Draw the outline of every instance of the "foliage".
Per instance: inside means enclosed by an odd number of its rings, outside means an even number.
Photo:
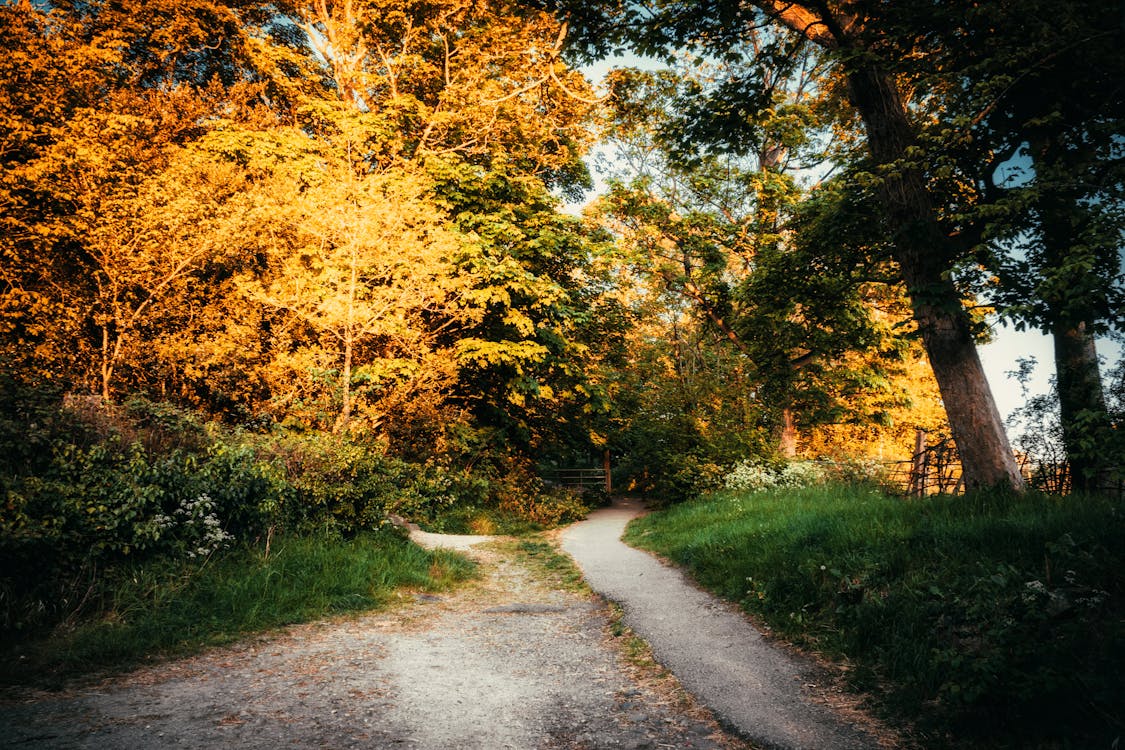
[[[168,426],[133,422],[121,413],[99,413],[100,424],[90,425],[75,411],[54,406],[43,429],[39,454],[10,467],[0,477],[5,500],[0,518],[0,555],[3,559],[3,630],[23,631],[77,614],[86,605],[86,582],[104,569],[131,560],[208,557],[235,539],[248,540],[264,533],[287,490],[284,480],[269,464],[255,460],[251,452],[235,443],[209,438],[203,445],[186,448],[156,437]],[[23,442],[22,424],[6,420],[0,444],[13,447]],[[162,451],[146,448],[144,443],[165,445]],[[108,427],[100,436],[91,427]],[[75,439],[85,433],[84,443]]]
[[[64,378],[111,401],[141,389],[228,419],[390,435],[427,427],[405,423],[414,413],[462,423],[472,419],[507,421],[524,449],[550,421],[527,424],[537,400],[581,412],[594,389],[582,387],[582,333],[597,297],[580,278],[592,247],[580,226],[559,216],[553,189],[574,196],[589,182],[580,158],[589,141],[593,102],[587,83],[559,59],[559,26],[546,14],[517,5],[398,4],[235,3],[204,1],[186,3],[73,3],[4,5],[19,55],[6,63],[2,107],[6,165],[3,186],[5,267],[0,293],[6,314],[0,345],[12,361],[44,377]],[[19,88],[25,62],[55,86],[54,95],[29,99]]]
[[[608,144],[617,157],[610,189],[597,212],[619,238],[621,260],[651,296],[652,327],[665,325],[665,337],[706,351],[678,353],[676,367],[667,375],[700,388],[679,405],[713,434],[725,430],[748,441],[739,453],[760,452],[761,432],[773,432],[774,449],[788,456],[877,452],[897,439],[892,456],[910,443],[902,434],[914,421],[934,421],[907,399],[927,387],[917,368],[925,363],[911,337],[908,305],[888,263],[879,223],[871,220],[878,203],[870,190],[857,190],[855,179],[827,179],[810,190],[798,175],[826,155],[825,133],[830,108],[817,55],[794,50],[794,60],[768,72],[773,106],[754,111],[739,103],[747,122],[724,119],[721,127],[738,128],[738,137],[712,129],[696,138],[696,130],[720,127],[708,119],[724,97],[737,96],[727,86],[755,64],[747,48],[721,60],[686,60],[665,71],[616,70],[608,78],[614,97]],[[729,371],[714,381],[699,376],[714,365],[708,359],[724,362]],[[732,403],[734,413],[720,417],[707,406]],[[713,463],[728,463],[734,457],[710,454]],[[763,31],[762,46],[778,41]],[[635,303],[638,318],[648,312]]]
[[[1027,382],[1037,364],[1034,357],[1019,359],[1019,368],[1012,373],[1019,381],[1026,401],[1008,417],[1009,424],[1017,436],[1013,444],[1021,453],[1032,486],[1044,492],[1063,494],[1074,490],[1071,459],[1064,437],[1064,431],[1058,408],[1057,377],[1052,376],[1048,392],[1033,395],[1028,392]],[[1089,448],[1098,451],[1107,470],[1094,482],[1088,483],[1088,490],[1120,494],[1121,477],[1125,469],[1125,450],[1120,429],[1123,416],[1120,404],[1121,373],[1125,370],[1125,364],[1119,363],[1110,374],[1108,386],[1109,403],[1106,413],[1112,426],[1118,426]]]
[[[542,490],[532,495],[509,495],[497,504],[488,502],[477,503],[461,502],[443,509],[427,519],[421,519],[425,529],[441,533],[526,536],[541,531],[581,520],[591,511],[591,504],[580,494],[567,489],[556,488],[551,490]]]
[[[171,406],[134,397],[126,406],[114,407],[82,399],[60,408],[58,395],[9,380],[1,396],[0,442],[5,459],[0,484],[4,499],[0,519],[0,613],[4,633],[22,636],[87,615],[91,597],[116,570],[136,564],[209,559],[229,547],[264,542],[276,535],[328,534],[346,538],[387,527],[390,513],[436,524],[454,505],[479,508],[517,524],[545,527],[577,519],[587,511],[579,498],[547,494],[535,500],[541,485],[518,460],[458,464],[449,455],[446,462],[412,463],[388,455],[378,443],[318,432],[262,434],[233,431]]]
[[[697,120],[684,129],[707,155],[743,155],[766,146],[786,146],[784,138],[771,144],[758,128],[775,113],[787,114],[773,98],[794,71],[817,71],[811,91],[826,98],[821,120],[807,122],[824,136],[839,136],[840,147],[832,156],[852,174],[847,190],[877,198],[860,201],[867,209],[869,232],[878,240],[866,249],[887,266],[891,277],[901,283],[941,392],[970,486],[1002,484],[1018,489],[1022,484],[975,351],[972,322],[958,272],[972,260],[972,229],[965,205],[973,205],[975,183],[950,167],[943,154],[970,140],[974,113],[944,108],[945,94],[987,79],[1002,94],[1001,77],[1019,75],[1018,67],[992,78],[961,64],[929,67],[942,52],[963,49],[963,38],[954,35],[936,56],[929,53],[934,39],[919,21],[945,16],[943,27],[961,30],[961,22],[976,16],[949,5],[937,10],[929,3],[865,4],[734,2],[719,0],[702,4],[670,1],[644,4],[558,2],[555,7],[573,23],[577,49],[594,56],[624,46],[644,55],[714,62],[718,73],[704,93],[708,107],[679,107],[686,120]],[[1020,9],[1005,3],[1001,17]],[[979,49],[991,52],[984,36]]]
[[[1122,616],[1125,593],[1120,544],[1123,520],[1121,504],[1093,497],[974,495],[906,501],[860,485],[828,485],[804,488],[722,493],[648,516],[631,524],[626,539],[684,564],[701,584],[738,603],[785,637],[849,661],[852,685],[875,694],[891,714],[915,721],[926,746],[1031,747],[1069,740],[1083,746],[1109,745],[1122,724],[1121,705]]]
[[[624,346],[628,366],[617,366],[606,376],[607,390],[616,405],[603,428],[616,463],[614,484],[656,502],[677,502],[718,486],[723,467],[743,455],[772,452],[770,428],[765,410],[742,388],[746,363],[688,318],[674,317],[670,322],[649,317],[648,301],[641,301],[636,327]]]

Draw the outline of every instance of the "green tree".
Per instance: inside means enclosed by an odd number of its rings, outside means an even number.
[[[900,60],[885,43],[896,33],[886,8],[874,5],[801,2],[755,2],[743,4],[720,1],[703,3],[656,2],[646,5],[560,4],[588,50],[601,51],[625,42],[641,53],[657,55],[684,48],[718,58],[744,54],[757,37],[752,31],[764,23],[792,32],[792,37],[779,32],[771,43],[752,52],[756,63],[740,81],[725,88],[729,101],[743,105],[732,111],[736,120],[747,112],[760,112],[765,103],[762,71],[790,57],[803,43],[819,46],[832,62],[854,116],[864,127],[870,179],[877,187],[894,257],[911,300],[913,313],[939,386],[970,487],[999,485],[1022,488],[1021,479],[975,347],[973,326],[951,274],[964,249],[942,223],[945,196],[934,191],[919,156],[921,125],[917,109],[901,90]],[[728,120],[719,117],[712,130],[716,141],[725,141]]]
[[[688,302],[699,318],[744,358],[744,388],[774,412],[781,454],[792,456],[797,452],[797,428],[863,417],[851,407],[864,391],[887,389],[886,370],[906,347],[894,328],[895,318],[876,321],[875,306],[891,309],[898,290],[867,248],[842,250],[841,236],[862,231],[858,221],[818,233],[818,227],[844,220],[838,188],[824,186],[808,201],[792,173],[824,158],[823,102],[815,95],[816,59],[804,58],[787,80],[780,70],[771,71],[772,106],[741,126],[738,143],[725,144],[719,152],[696,140],[691,128],[720,96],[741,67],[696,65],[677,72],[615,71],[610,80],[615,105],[609,142],[623,167],[602,208],[631,252],[628,260],[671,294]]]
[[[1030,0],[990,4],[956,20],[962,35],[988,40],[986,46],[945,43],[946,68],[962,71],[968,81],[950,92],[946,106],[972,125],[962,147],[964,171],[980,189],[975,218],[988,266],[996,272],[998,285],[992,291],[1002,314],[1019,327],[1032,326],[1053,336],[1059,416],[1074,489],[1088,490],[1110,485],[1112,468],[1121,463],[1125,448],[1116,440],[1104,395],[1095,338],[1125,325],[1125,269],[1121,264],[1122,233],[1125,229],[1122,128],[1123,72],[1120,49],[1125,33],[1113,20],[1120,14],[1116,3],[1093,0],[1061,6]],[[1005,160],[1017,179],[997,181],[997,164]],[[1019,33],[1005,19],[1020,17]]]

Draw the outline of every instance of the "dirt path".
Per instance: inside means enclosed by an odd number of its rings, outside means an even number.
[[[444,597],[409,596],[391,612],[291,628],[283,633],[149,668],[63,693],[12,695],[0,703],[0,744],[9,748],[95,748],[105,750],[160,748],[416,748],[442,750],[517,748],[738,748],[746,745],[725,734],[666,677],[623,656],[622,639],[612,637],[609,608],[587,594],[568,592],[534,568],[512,543],[458,539],[482,564],[484,579]]]
[[[627,522],[642,512],[641,504],[625,500],[591,514],[588,519],[565,530],[561,544],[581,568],[592,588],[622,606],[625,622],[649,643],[657,660],[674,673],[686,689],[717,714],[722,721],[764,748],[862,750],[881,746],[893,745],[893,738],[853,709],[848,717],[826,707],[826,699],[834,698],[827,676],[812,663],[770,644],[739,611],[690,584],[681,572],[619,541]],[[874,730],[873,734],[860,728],[861,723]]]

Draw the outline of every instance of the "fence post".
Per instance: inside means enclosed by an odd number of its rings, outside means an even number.
[[[911,483],[911,493],[920,496],[924,495],[926,475],[926,432],[922,429],[917,429],[913,461]]]
[[[611,463],[611,456],[610,451],[607,447],[603,453],[603,465],[605,488],[606,494],[608,495],[612,494]]]

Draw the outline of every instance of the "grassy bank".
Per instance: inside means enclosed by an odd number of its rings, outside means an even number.
[[[744,494],[720,494],[641,518],[629,527],[626,541],[666,556],[687,567],[701,584],[741,605],[783,636],[849,662],[849,676],[855,687],[873,692],[886,712],[915,721],[919,740],[926,746],[1035,747],[1109,747],[1116,737],[1125,736],[1125,524],[1121,504],[1092,498],[976,496],[903,501],[868,488],[825,486]]]
[[[51,686],[83,672],[127,667],[151,656],[178,655],[233,641],[248,634],[338,614],[378,609],[392,602],[398,589],[440,590],[473,574],[472,563],[455,553],[423,550],[392,532],[368,532],[347,540],[331,535],[296,537],[274,540],[270,550],[241,547],[217,553],[206,561],[189,563],[164,560],[102,572],[91,584],[90,597],[74,624],[63,624],[47,637],[5,644],[0,675],[2,682]]]

